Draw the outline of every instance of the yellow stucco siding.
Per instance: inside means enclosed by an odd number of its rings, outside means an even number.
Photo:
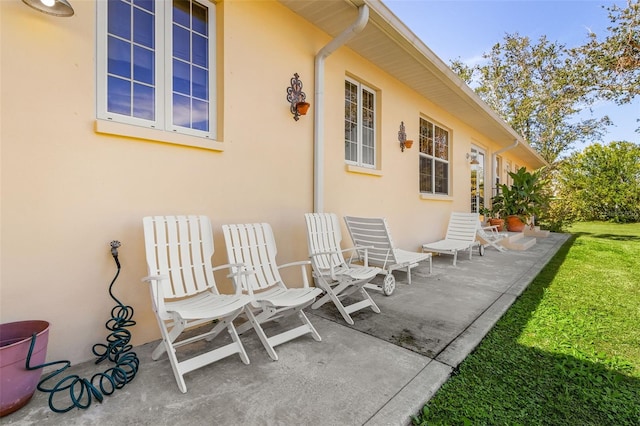
[[[331,38],[280,4],[272,1],[225,1],[217,6],[218,116],[218,151],[176,145],[96,132],[96,9],[94,1],[74,1],[75,17],[56,18],[36,12],[19,1],[1,1],[0,6],[0,79],[1,197],[1,267],[0,322],[41,319],[51,322],[48,360],[69,359],[76,362],[92,358],[90,346],[106,337],[104,324],[114,304],[106,290],[116,270],[109,249],[109,241],[119,239],[122,271],[114,290],[119,299],[135,308],[134,345],[159,338],[146,287],[140,280],[146,273],[142,227],[142,216],[169,214],[206,214],[212,219],[216,248],[214,264],[227,263],[221,225],[225,223],[268,222],[274,228],[281,263],[303,259],[308,255],[303,214],[313,210],[313,111],[294,122],[286,100],[286,89],[295,71],[300,75],[309,103],[314,99],[314,56]],[[325,211],[356,215],[388,217],[396,243],[409,250],[441,236],[451,210],[468,211],[470,165],[464,157],[473,139],[487,148],[487,155],[497,149],[489,140],[344,46],[327,59],[325,86]],[[344,78],[349,74],[378,90],[379,119],[378,176],[346,171],[344,156]],[[441,202],[422,198],[418,191],[418,117],[427,117],[451,130],[453,172],[451,198]],[[396,135],[401,121],[406,125],[407,137],[416,141],[413,147],[401,153]],[[232,288],[224,273],[216,275],[223,291]]]

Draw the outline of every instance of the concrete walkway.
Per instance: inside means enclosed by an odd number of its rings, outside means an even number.
[[[484,257],[461,255],[455,268],[450,256],[433,257],[433,274],[428,273],[428,264],[413,269],[411,286],[406,283],[406,274],[396,271],[397,287],[392,297],[369,291],[381,310],[379,315],[367,309],[353,314],[355,326],[347,326],[331,303],[316,311],[308,309],[308,315],[322,337],[321,343],[306,336],[277,347],[280,361],[272,362],[253,331],[241,337],[252,362],[245,366],[235,355],[186,375],[188,393],[180,394],[166,356],[154,363],[150,355],[157,342],[134,348],[141,361],[139,373],[131,383],[85,410],[75,409],[65,414],[56,414],[48,408],[48,395],[37,391],[28,405],[0,420],[1,425],[357,425],[406,425],[447,379],[452,371],[475,347],[570,236],[565,234],[551,234],[526,251],[509,251],[503,254],[489,247]],[[74,367],[67,371],[88,378],[107,367],[88,362]]]

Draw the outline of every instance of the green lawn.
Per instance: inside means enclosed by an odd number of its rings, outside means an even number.
[[[416,425],[640,425],[640,224],[580,223],[569,229],[573,235],[480,344],[414,419]]]

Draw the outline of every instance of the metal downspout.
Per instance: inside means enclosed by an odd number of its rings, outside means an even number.
[[[359,9],[359,13],[356,20],[340,34],[321,49],[317,54],[315,58],[315,79],[314,83],[315,89],[314,110],[314,212],[319,213],[323,212],[324,208],[324,66],[325,59],[335,51],[364,29],[369,19],[369,7],[363,4]]]

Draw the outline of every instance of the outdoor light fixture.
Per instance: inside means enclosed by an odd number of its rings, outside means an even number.
[[[33,8],[41,12],[51,15],[61,17],[69,17],[74,15],[74,11],[70,3],[66,0],[23,0],[24,3]]]
[[[303,85],[299,77],[298,73],[294,73],[294,77],[290,79],[291,86],[287,88],[287,100],[290,104],[290,111],[293,115],[294,120],[298,121],[300,115],[306,115],[310,105],[306,100],[306,94],[302,90]]]
[[[476,165],[480,164],[478,160],[477,159],[477,154],[475,153],[467,153],[466,156],[467,159],[471,159],[470,164],[472,165]]]

